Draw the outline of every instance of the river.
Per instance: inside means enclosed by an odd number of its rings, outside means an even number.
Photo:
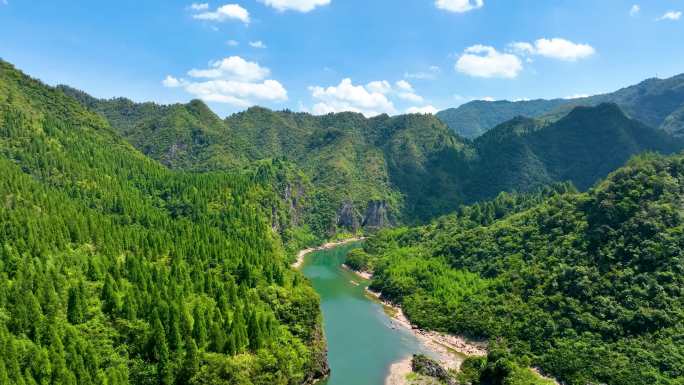
[[[388,372],[390,365],[417,352],[427,352],[419,340],[408,329],[395,326],[393,320],[384,313],[383,305],[367,296],[364,290],[368,282],[341,267],[348,252],[361,244],[357,243],[314,252],[306,256],[302,269],[303,273],[310,279],[315,289],[320,294],[324,323],[324,328],[328,344],[331,375],[322,385],[383,385]]]

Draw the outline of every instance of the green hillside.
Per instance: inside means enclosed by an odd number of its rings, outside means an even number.
[[[465,137],[474,138],[502,123],[519,116],[555,121],[561,118],[578,106],[594,106],[604,103],[613,103],[618,105],[628,116],[654,128],[661,129],[678,137],[684,136],[684,73],[667,79],[653,78],[617,91],[583,98],[522,101],[515,102],[503,101],[473,101],[456,108],[452,108],[440,112],[436,115],[455,132]]]
[[[320,116],[254,107],[220,121],[200,100],[184,105],[159,106],[150,103],[138,104],[123,99],[99,100],[67,87],[60,88],[106,118],[121,135],[144,153],[174,169],[197,171],[229,169],[261,159],[284,159],[296,165],[312,183],[302,194],[309,197],[305,221],[321,238],[339,232],[380,228],[395,224],[424,222],[454,210],[461,204],[492,198],[502,191],[530,191],[552,182],[570,181],[583,190],[624,163],[631,156],[645,151],[674,152],[684,148],[684,142],[628,118],[614,105],[605,104],[590,108],[578,108],[555,123],[514,118],[471,142],[455,135],[435,117],[427,115],[380,116],[368,119],[357,113],[343,113]],[[541,107],[541,103],[529,103],[530,109]]]
[[[368,241],[363,250],[351,254],[350,265],[375,272],[371,287],[388,299],[402,305],[409,318],[422,327],[487,338],[491,341],[489,357],[466,360],[461,380],[475,384],[511,384],[522,368],[535,365],[568,385],[598,383],[613,385],[680,384],[684,374],[684,344],[682,338],[684,319],[684,156],[663,157],[647,155],[634,159],[586,193],[578,193],[562,185],[530,195],[501,195],[493,201],[462,208],[455,214],[440,219],[426,227],[385,230]]]
[[[456,133],[466,138],[473,139],[483,134],[496,126],[519,116],[532,117],[539,117],[550,113],[559,107],[567,103],[566,99],[557,99],[549,100],[537,99],[539,100],[521,101],[513,102],[504,100],[498,101],[491,101],[477,100],[466,103],[456,108],[451,108],[439,112],[435,115]]]
[[[459,175],[453,175],[453,171],[461,168],[468,151],[464,142],[455,136],[437,119],[429,115],[412,115],[393,117],[384,115],[368,119],[357,113],[343,113],[321,116],[285,111],[277,112],[256,106],[220,121],[200,100],[184,105],[161,106],[150,103],[137,104],[124,99],[98,100],[71,88],[60,86],[64,92],[76,98],[84,105],[105,117],[122,136],[142,152],[172,168],[186,170],[207,170],[226,169],[264,159],[285,159],[294,163],[310,178],[313,188],[309,193],[315,206],[310,210],[317,216],[309,221],[317,234],[329,234],[339,230],[356,230],[362,227],[373,228],[428,218],[454,209],[461,198]]]
[[[553,182],[570,181],[581,190],[586,190],[597,181],[622,165],[633,155],[646,151],[656,151],[666,154],[676,152],[684,148],[684,141],[672,137],[662,131],[650,128],[635,120],[627,118],[615,104],[602,104],[595,107],[578,107],[559,121],[552,123],[524,118],[518,118],[496,127],[475,140],[474,145],[478,151],[479,159],[473,172],[467,195],[472,198],[488,199],[503,191],[529,191]]]
[[[227,382],[237,384],[301,384],[323,375],[327,368],[317,295],[299,274],[291,270],[279,235],[295,230],[279,228],[294,224],[290,204],[278,191],[287,166],[265,161],[244,171],[201,173],[173,172],[140,153],[119,137],[102,117],[86,110],[73,99],[24,75],[5,62],[0,62],[0,199],[0,369],[0,383],[23,384],[174,384]]]

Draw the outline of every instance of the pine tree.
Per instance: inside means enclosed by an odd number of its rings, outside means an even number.
[[[208,336],[206,322],[205,317],[200,306],[195,306],[193,313],[194,322],[192,336],[198,342],[198,346],[202,347],[206,344]]]
[[[4,359],[5,358],[0,358],[0,385],[10,385],[10,379],[5,366]]]
[[[188,338],[185,343],[185,355],[182,366],[181,372],[178,379],[179,383],[184,384],[188,384],[194,375],[199,371],[199,367],[200,361],[199,352],[197,346],[195,342],[192,338]]]
[[[68,293],[67,314],[67,318],[70,323],[75,324],[79,324],[85,321],[85,317],[86,303],[84,286],[81,281],[76,287],[70,287]]]
[[[114,315],[118,309],[118,296],[116,292],[116,283],[110,274],[108,275],[105,281],[102,291],[101,296],[103,313]]]
[[[160,385],[173,385],[173,370],[169,355],[169,350],[166,342],[163,338],[162,340],[158,345],[158,351],[159,359],[157,367],[158,369],[158,380]]]

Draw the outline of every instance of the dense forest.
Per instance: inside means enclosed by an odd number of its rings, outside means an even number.
[[[100,100],[68,87],[49,87],[0,60],[0,298],[0,384],[304,384],[325,376],[328,370],[318,297],[304,277],[289,267],[294,251],[344,231],[378,230],[361,249],[349,253],[348,266],[375,273],[371,286],[388,300],[400,304],[413,322],[421,327],[489,339],[489,356],[466,360],[459,381],[479,385],[544,383],[526,369],[532,365],[570,385],[684,384],[684,254],[684,156],[640,155],[612,173],[634,155],[649,151],[671,154],[684,149],[676,135],[678,95],[670,83],[646,81],[647,88],[618,90],[622,99],[556,111],[539,119],[514,117],[473,140],[458,137],[433,115],[380,116],[369,119],[353,112],[318,116],[255,107],[221,120],[201,101],[165,106],[122,99]],[[637,111],[623,102],[635,95],[654,102]],[[659,103],[665,95],[674,95],[670,103]]]
[[[134,103],[126,99],[101,100],[63,85],[61,90],[107,119],[116,131],[142,152],[173,169],[199,171],[231,169],[258,160],[276,158],[293,162],[312,183],[303,192],[310,197],[308,211],[313,214],[305,220],[321,238],[336,233],[380,228],[400,224],[424,223],[435,217],[454,211],[461,205],[494,198],[501,191],[531,191],[550,183],[570,181],[583,190],[623,164],[633,155],[646,151],[675,152],[684,148],[684,142],[659,129],[652,128],[629,118],[615,104],[602,104],[589,108],[576,108],[555,120],[515,117],[473,141],[457,136],[434,116],[416,114],[391,117],[383,115],[368,119],[358,113],[343,113],[320,116],[254,107],[221,120],[201,101],[165,106],[148,103]],[[536,116],[538,102],[528,102],[528,109],[510,111]],[[652,104],[642,110],[662,115]]]
[[[545,188],[533,194],[501,194],[494,200],[460,208],[457,213],[440,218],[424,227],[388,229],[369,239],[362,250],[351,253],[347,263],[355,268],[375,272],[371,288],[381,292],[384,298],[401,305],[410,319],[421,327],[486,338],[491,341],[489,357],[466,360],[461,380],[477,384],[511,384],[520,373],[518,369],[532,365],[568,384],[577,385],[600,383],[611,385],[681,384],[684,377],[684,212],[684,155],[665,157],[647,154],[635,158],[584,194],[565,184]]]
[[[191,173],[171,171],[140,153],[118,136],[105,120],[62,93],[24,75],[5,62],[0,62],[0,245],[0,384],[212,384],[220,381],[236,384],[303,384],[327,373],[317,294],[299,274],[291,270],[283,244],[307,240],[306,230],[297,227],[291,192],[285,201],[281,187],[300,183],[286,163],[267,160],[233,172]]]

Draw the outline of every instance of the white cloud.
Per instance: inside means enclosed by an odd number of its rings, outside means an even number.
[[[397,88],[402,91],[409,92],[414,92],[413,86],[408,82],[404,80],[400,80],[395,83]]]
[[[168,76],[161,82],[168,87],[181,87],[187,92],[205,101],[225,103],[241,107],[247,107],[259,102],[275,102],[286,101],[288,97],[287,91],[279,81],[265,78],[270,76],[270,70],[254,62],[249,62],[238,56],[234,56],[211,62],[208,69],[193,69],[188,71],[188,75],[196,79],[205,79],[201,80],[188,81]]]
[[[410,102],[417,103],[422,103],[425,99],[421,96],[411,92],[403,92],[398,94],[399,98]]]
[[[176,78],[170,75],[167,75],[167,76],[162,82],[163,85],[168,88],[175,88],[180,86],[181,85],[181,81],[180,81]]]
[[[209,4],[207,3],[192,3],[189,8],[194,11],[204,11],[209,9]]]
[[[248,81],[253,81],[262,80],[271,74],[269,69],[261,66],[255,62],[250,62],[238,56],[233,56],[208,63],[211,67],[207,69],[193,69],[188,71],[188,75],[195,78],[218,78],[235,80],[236,79]]]
[[[239,20],[246,24],[249,24],[250,20],[249,12],[244,8],[237,4],[227,4],[217,8],[215,11],[208,11],[193,15],[194,19],[222,22],[233,19],[234,20]]]
[[[478,98],[477,100],[485,101],[490,102],[492,102],[496,100],[495,98],[489,96],[485,96],[485,97]]]
[[[657,19],[658,21],[667,20],[676,21],[680,19],[683,12],[679,11],[669,11],[664,14],[664,15]]]
[[[435,5],[437,8],[451,12],[462,13],[466,12],[483,7],[484,5],[484,0],[436,0]]]
[[[434,80],[441,71],[440,67],[436,66],[430,66],[428,71],[422,71],[413,73],[405,72],[404,77],[408,79],[427,80]]]
[[[591,56],[595,53],[595,49],[591,46],[587,44],[578,44],[568,40],[560,38],[547,39],[543,38],[535,41],[534,44],[526,42],[516,42],[509,44],[511,50],[522,55],[537,55],[560,60],[569,61],[576,61]]]
[[[414,103],[422,103],[424,100],[422,96],[416,94],[414,89],[412,85],[408,82],[404,80],[400,80],[396,82],[396,86],[399,91],[397,96],[401,99]]]
[[[234,40],[229,40],[225,43],[229,46],[234,47],[239,46],[240,43],[238,41]]]
[[[313,98],[319,102],[313,106],[312,110],[314,114],[320,115],[335,112],[349,111],[361,113],[367,116],[375,116],[384,113],[392,114],[397,112],[394,106],[384,93],[369,90],[368,88],[361,85],[354,85],[351,79],[347,78],[341,81],[338,86],[331,86],[326,88],[318,86],[308,87],[311,93]]]
[[[630,9],[629,14],[630,16],[634,17],[638,15],[640,13],[641,9],[639,5],[638,4],[634,4]]]
[[[284,101],[288,99],[286,90],[281,83],[275,80],[265,80],[261,83],[229,80],[209,80],[211,81],[190,83],[185,85],[185,90],[190,93],[206,101],[224,103],[230,104],[242,107],[248,107],[254,104],[254,100],[274,102],[279,101]]]
[[[493,47],[481,45],[476,45],[467,48],[457,61],[455,67],[457,71],[475,77],[492,78],[496,77],[505,78],[515,78],[523,68],[521,60],[515,55],[499,52]]]
[[[591,56],[595,53],[594,48],[586,44],[577,44],[567,40],[559,38],[554,38],[552,39],[540,39],[535,42],[536,53],[539,55],[552,58],[568,61],[574,61]]]
[[[514,42],[509,44],[509,48],[515,52],[521,54],[533,54],[536,52],[535,48],[531,43],[525,42]]]
[[[588,94],[575,94],[564,97],[563,99],[574,99],[585,98],[591,96]]]
[[[249,45],[254,48],[263,49],[267,48],[266,44],[259,40],[260,41],[255,41],[249,42]]]
[[[392,91],[392,87],[390,83],[385,80],[381,80],[383,81],[373,81],[367,84],[366,87],[370,92],[375,92],[383,94],[387,94],[391,92]]]
[[[438,111],[438,109],[431,105],[426,105],[428,106],[416,107],[411,107],[406,110],[406,113],[411,114],[436,114]]]
[[[309,87],[313,97],[317,102],[312,109],[314,114],[326,114],[332,112],[352,111],[361,113],[367,116],[373,116],[383,113],[393,114],[397,112],[394,103],[398,101],[409,102],[414,106],[424,104],[424,98],[417,94],[413,86],[407,80],[398,80],[392,84],[386,80],[372,81],[365,85],[355,85],[348,78],[341,81],[339,85],[325,88],[321,87]],[[415,109],[419,108],[424,112],[426,107],[409,107]]]
[[[258,0],[261,2],[282,12],[288,10],[292,10],[305,13],[311,11],[319,6],[324,6],[330,4],[332,0]]]

